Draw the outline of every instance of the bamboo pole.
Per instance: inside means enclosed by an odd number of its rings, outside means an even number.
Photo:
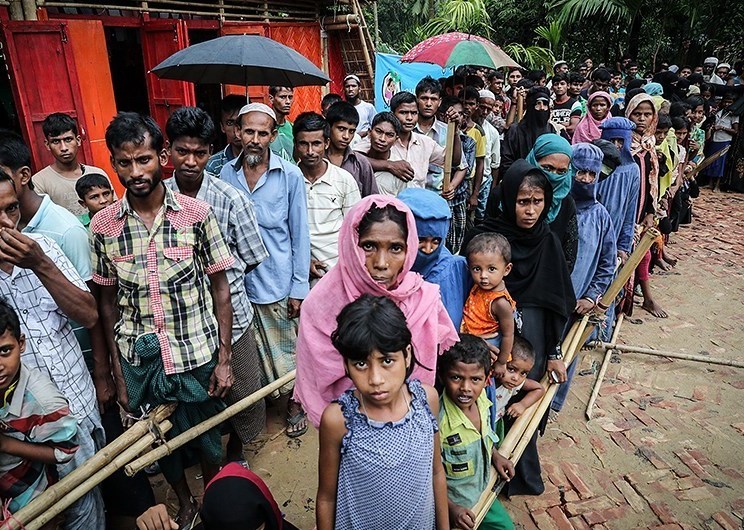
[[[709,357],[704,355],[658,350],[649,348],[619,344],[615,342],[609,343],[597,341],[592,344],[598,349],[611,350],[616,350],[622,352],[637,353],[665,357],[706,363],[733,367],[744,368],[744,361],[732,359]]]
[[[587,419],[592,420],[592,412],[594,404],[598,396],[600,388],[610,361],[612,355],[615,350],[607,348],[603,361],[587,405],[585,413]],[[611,340],[612,344],[616,343],[619,336],[620,329],[624,320],[624,313],[619,315]]]
[[[6,522],[4,526],[0,527],[2,530],[20,528],[14,525],[14,520],[23,521],[30,521],[37,517],[51,505],[61,500],[69,491],[85,481],[138,440],[149,434],[152,423],[160,424],[168,418],[176,408],[175,404],[157,406],[148,417],[139,421],[121,435],[107,445],[82,465],[74,470],[61,481],[51,486],[19,511],[14,514],[14,518]]]
[[[74,488],[69,487],[67,492],[61,500],[51,505],[38,517],[25,525],[25,530],[39,530],[45,525],[90,491],[152,444],[159,438],[159,433],[149,432],[144,437],[133,444],[96,473]],[[160,425],[160,432],[166,432],[172,428],[170,420],[165,420]]]
[[[443,190],[448,190],[451,182],[452,166],[453,155],[454,139],[456,132],[456,124],[453,120],[447,123],[447,127],[445,149],[445,156],[443,180]]]
[[[603,305],[610,305],[619,293],[659,234],[655,228],[650,228],[645,233],[623,267],[600,300]],[[538,411],[538,404],[534,404],[514,423],[499,449],[499,453],[510,458],[522,438],[528,435],[528,441],[534,432],[527,433],[526,429],[529,425],[533,417]],[[498,475],[492,468],[491,477],[488,486],[472,510],[476,513],[476,529],[484,518],[493,502],[504,485],[503,481],[498,482]],[[579,322],[575,322],[561,345],[564,348],[574,343],[581,345],[585,344],[591,333],[594,326],[585,326],[579,331]],[[564,362],[568,363],[572,360],[574,351],[563,349],[565,355]],[[545,386],[547,374],[540,383]],[[542,404],[547,394],[537,403]],[[518,460],[511,459],[514,464]],[[576,336],[581,337],[576,342]]]
[[[500,454],[508,458],[515,463],[519,460],[534,434],[537,430],[560,385],[554,384],[549,384],[547,373],[541,382],[544,388],[548,383],[546,392],[541,399],[522,414],[512,427],[498,450]],[[486,490],[472,510],[476,514],[475,529],[481,524],[488,512],[491,506],[506,483],[492,468],[490,481]],[[566,346],[564,359],[567,365],[572,361],[575,354],[579,348],[579,340],[588,324],[588,316],[584,316],[581,321],[574,322],[562,344]],[[516,432],[515,429],[523,418],[526,418],[522,423],[527,425]]]
[[[242,411],[295,379],[295,369],[275,381],[235,403],[219,413],[190,428],[129,464],[125,468],[125,472],[128,476],[132,476],[161,458],[171,453],[190,441],[219,425],[236,414]]]

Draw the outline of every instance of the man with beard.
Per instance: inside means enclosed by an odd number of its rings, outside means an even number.
[[[500,173],[504,174],[515,160],[525,158],[534,145],[537,138],[543,134],[556,132],[555,127],[549,123],[550,111],[550,95],[548,89],[544,87],[533,87],[527,93],[524,116],[521,121],[515,123],[506,131],[501,148],[501,164]]]
[[[222,401],[232,385],[231,354],[232,308],[229,287],[225,272],[234,262],[211,208],[205,202],[173,192],[162,184],[162,167],[167,161],[162,132],[152,118],[125,112],[117,115],[106,129],[106,140],[114,170],[126,191],[122,200],[98,212],[90,224],[94,280],[100,287],[99,305],[103,328],[109,348],[118,398],[124,408],[135,411],[165,403],[178,403],[170,418],[173,426],[167,437],[172,438],[224,409]],[[220,430],[216,428],[205,433],[187,446],[160,460],[160,467],[179,500],[178,524],[180,528],[192,525],[198,510],[183,472],[199,458],[205,486],[217,472],[222,458]]]
[[[300,305],[309,292],[310,250],[306,193],[303,175],[299,168],[275,155],[269,147],[277,134],[275,112],[265,104],[253,103],[242,108],[238,117],[244,151],[236,161],[223,167],[219,178],[246,194],[252,200],[256,213],[261,237],[269,255],[258,267],[246,275],[246,289],[254,310],[253,325],[262,366],[262,384],[268,384],[295,369],[295,346]],[[299,404],[289,399],[287,405],[287,435],[295,438],[307,431],[307,418]],[[272,395],[273,400],[288,395],[293,391],[294,384],[290,382]]]
[[[344,77],[344,94],[347,102],[354,105],[359,115],[359,123],[357,129],[357,133],[363,138],[368,135],[371,123],[377,113],[374,105],[361,99],[360,94],[360,89],[361,82],[358,76],[351,74]]]

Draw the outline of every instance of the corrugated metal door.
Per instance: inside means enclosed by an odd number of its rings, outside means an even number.
[[[82,106],[80,87],[72,48],[70,44],[67,23],[58,21],[43,21],[25,22],[7,21],[2,26],[6,56],[13,94],[24,137],[31,151],[34,172],[53,162],[53,158],[44,145],[45,138],[42,129],[42,122],[50,113],[63,112],[78,120],[81,136],[86,135],[86,126],[83,113],[78,111]],[[79,158],[82,163],[90,163],[92,157],[89,143],[84,141],[81,148]]]

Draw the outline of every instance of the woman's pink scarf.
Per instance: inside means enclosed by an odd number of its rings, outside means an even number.
[[[612,97],[607,93],[603,91],[597,91],[590,95],[587,102],[587,112],[577,125],[572,136],[572,145],[584,142],[589,143],[601,137],[601,131],[600,127],[605,121],[611,117],[609,110],[612,105]],[[592,115],[590,109],[591,103],[598,97],[602,97],[606,99],[608,103],[608,108],[606,116],[603,120],[596,120]]]
[[[325,407],[353,385],[346,375],[343,359],[331,342],[330,336],[337,326],[336,318],[342,308],[362,295],[386,296],[394,301],[405,314],[407,324],[411,332],[414,351],[417,360],[429,370],[416,366],[411,377],[432,385],[435,379],[437,356],[460,339],[441,301],[439,287],[424,281],[420,275],[411,271],[418,249],[418,237],[413,214],[405,204],[395,198],[381,195],[372,195],[363,199],[352,208],[345,218],[339,234],[339,258],[337,264],[312,289],[302,305],[296,352],[297,374],[293,398],[302,404],[311,422],[318,428]],[[358,225],[366,213],[374,206],[383,207],[390,205],[406,215],[408,231],[406,259],[395,286],[389,290],[373,280],[366,269],[364,252],[359,246]]]

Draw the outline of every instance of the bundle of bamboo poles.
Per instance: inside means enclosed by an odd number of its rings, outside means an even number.
[[[0,525],[0,530],[38,530],[118,470],[130,464],[145,461],[143,465],[136,467],[140,470],[244,410],[295,379],[295,370],[235,403],[218,414],[191,428],[154,450],[152,445],[162,440],[162,435],[173,427],[168,419],[178,405],[172,404],[158,406],[145,418],[137,422],[129,429],[98,452],[88,461],[34,499],[30,503]],[[131,471],[128,475],[132,475],[137,471]]]
[[[522,414],[512,426],[498,450],[501,455],[506,457],[516,464],[536,431],[557,391],[558,385],[550,384],[547,374],[540,383],[546,388],[545,396]],[[611,305],[659,234],[656,229],[652,228],[646,232],[625,264],[599,302],[606,307]],[[570,364],[575,354],[588,339],[594,327],[588,325],[588,317],[585,316],[581,321],[576,321],[570,329],[562,344],[565,365]],[[476,515],[476,528],[480,525],[505,484],[492,467],[490,483],[472,510]]]

